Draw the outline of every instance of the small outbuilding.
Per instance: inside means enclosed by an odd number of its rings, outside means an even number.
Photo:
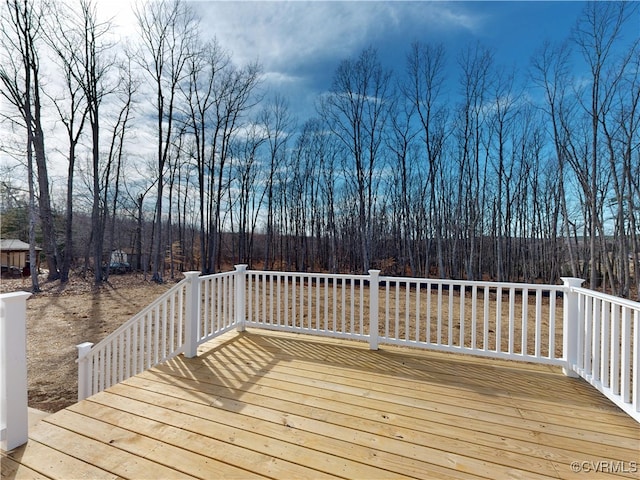
[[[121,249],[116,249],[111,252],[111,256],[110,263],[128,263],[128,253]]]
[[[25,273],[28,275],[31,263],[29,256],[29,252],[30,248],[29,244],[17,239],[0,239],[0,264],[2,276],[21,276]],[[40,264],[39,255],[36,255],[36,265],[39,270]],[[43,249],[36,247],[36,252],[39,252]]]

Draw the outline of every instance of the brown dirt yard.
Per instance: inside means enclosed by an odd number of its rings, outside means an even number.
[[[110,275],[109,282],[98,288],[93,286],[92,279],[73,276],[65,286],[57,282],[46,282],[45,276],[40,277],[41,292],[27,299],[27,348],[29,406],[46,412],[55,412],[77,402],[77,384],[76,345],[86,341],[96,343],[106,336],[172,286],[176,281],[169,281],[160,285],[145,279],[142,274]],[[3,278],[0,282],[0,293],[22,290],[29,291],[29,282]]]

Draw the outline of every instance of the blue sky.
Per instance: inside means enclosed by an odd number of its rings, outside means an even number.
[[[576,1],[498,1],[494,2],[396,1],[375,2],[367,1],[222,1],[198,0],[188,2],[201,17],[203,35],[216,38],[239,65],[258,59],[265,73],[265,85],[272,91],[285,93],[293,108],[300,110],[299,118],[313,114],[313,103],[318,94],[330,87],[333,73],[341,60],[357,56],[365,47],[372,46],[377,49],[383,65],[397,72],[404,72],[406,54],[413,41],[442,42],[447,49],[449,66],[454,72],[453,83],[457,79],[455,71],[457,55],[466,46],[478,42],[494,50],[496,63],[525,70],[531,56],[545,39],[558,41],[568,37],[585,3]],[[135,36],[135,24],[129,0],[99,0],[101,8],[123,27],[128,35]]]
[[[462,49],[477,42],[494,50],[496,63],[526,70],[531,56],[545,39],[562,40],[569,35],[583,7],[584,2],[403,2],[333,1],[327,2],[311,1],[274,2],[200,1],[191,4],[202,15],[204,34],[215,35],[221,45],[232,53],[234,60],[239,63],[258,59],[263,66],[267,86],[286,95],[294,108],[304,117],[313,114],[313,102],[318,93],[329,88],[334,71],[342,59],[356,56],[369,45],[376,47],[384,66],[400,73],[404,71],[406,54],[413,41],[442,42],[447,49],[449,66],[455,73],[457,57]],[[457,82],[456,72],[450,82]]]

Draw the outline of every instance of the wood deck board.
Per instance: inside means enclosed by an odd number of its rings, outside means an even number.
[[[457,446],[439,445],[437,439],[409,429],[389,428],[385,426],[366,429],[365,420],[352,416],[344,416],[340,419],[350,427],[343,427],[339,420],[329,418],[326,413],[322,415],[320,420],[302,415],[296,415],[296,406],[290,402],[283,412],[264,407],[266,400],[257,398],[252,401],[247,397],[252,394],[244,392],[241,404],[220,396],[214,397],[218,409],[232,412],[240,405],[242,415],[249,419],[233,419],[237,428],[250,429],[255,420],[271,422],[281,428],[283,422],[300,436],[312,441],[317,436],[324,437],[318,447],[327,453],[337,456],[344,455],[347,447],[350,457],[354,458],[353,445],[378,450],[374,458],[381,467],[404,467],[416,463],[417,470],[413,472],[399,470],[404,475],[414,475],[429,468],[427,464],[421,465],[419,460],[428,457],[429,461],[442,467],[454,464],[466,469],[478,472],[485,468],[484,458],[490,457],[501,458],[501,452],[486,448],[473,448],[475,456],[469,454],[461,455],[455,452],[469,450],[470,444],[451,440]],[[515,467],[519,464],[506,452],[502,452],[505,464],[495,468],[505,475],[513,475],[508,467]],[[166,386],[158,390],[169,395],[179,395],[181,399],[189,396],[188,390],[180,388],[168,391]],[[329,448],[335,438],[340,439],[346,445]],[[551,466],[538,463],[536,470],[550,469]],[[392,456],[393,459],[386,463],[379,459]],[[232,421],[225,419],[229,416],[223,413],[219,421]],[[370,455],[357,460],[371,462]],[[345,442],[352,442],[351,447]],[[151,388],[150,381],[146,386]]]
[[[310,409],[304,405],[304,398],[297,398],[301,403],[281,400],[275,392],[272,396],[258,395],[244,391],[242,398],[242,414],[274,422],[284,417],[287,423],[296,429],[328,437],[333,436],[347,438],[355,444],[365,447],[373,446],[398,456],[406,456],[403,462],[424,458],[429,458],[431,462],[436,462],[439,456],[443,462],[453,461],[460,465],[469,464],[476,472],[480,467],[477,462],[489,458],[501,459],[501,464],[507,467],[519,467],[524,459],[534,471],[553,475],[551,465],[544,462],[536,462],[530,458],[523,458],[521,454],[502,449],[492,448],[447,436],[439,436],[431,430],[427,436],[423,430],[419,430],[407,425],[400,427],[384,421],[387,414],[382,414],[378,419],[372,420],[361,417],[358,411],[369,411],[365,400],[359,408],[353,407],[348,414],[327,410]],[[239,402],[223,397],[224,393],[206,389],[214,394],[222,409],[234,409],[240,407]],[[457,452],[464,452],[466,458],[462,458]],[[349,425],[348,429],[342,425]],[[160,389],[166,392],[165,388]]]
[[[515,440],[516,446],[513,451],[530,454],[530,450],[543,451],[531,438],[525,438],[525,442],[509,438],[514,432],[505,432],[501,425],[501,437],[484,434],[494,426],[485,423],[475,427],[475,432],[457,426],[466,422],[453,420],[448,423],[437,423],[439,415],[435,415],[427,422],[422,422],[421,427],[430,434],[429,438],[435,437],[439,434],[455,438],[464,438],[467,443],[479,443],[493,448],[512,449],[512,444]],[[601,445],[589,442],[580,442],[562,437],[558,437],[550,441],[551,436],[546,435],[545,456],[558,460],[569,460],[575,457],[577,452],[589,453],[596,456],[604,453]],[[371,408],[360,408],[364,405],[352,406],[335,401],[322,400],[317,406],[327,408],[332,411],[341,411],[351,414],[355,412],[371,412]],[[632,458],[636,451],[637,439],[629,442],[630,449],[626,449],[610,445],[606,451],[608,458]],[[266,380],[262,379],[259,386],[251,392],[273,397],[272,403],[291,410],[290,406],[286,408],[286,403],[279,399],[278,390],[264,385]],[[185,395],[182,389],[195,389],[200,392],[224,395],[207,385],[191,380],[185,380],[181,385],[176,394]],[[390,408],[379,411],[375,414],[377,418],[370,418],[374,421],[372,429],[379,424],[382,416],[390,416]],[[410,428],[420,421],[414,417],[406,416],[404,426]],[[144,377],[161,382],[163,378],[158,375],[158,370],[147,373]],[[356,422],[345,419],[331,419],[325,416],[322,421],[338,423],[348,422],[351,426]],[[313,398],[299,393],[300,397],[297,401],[308,405]],[[287,390],[287,400],[296,400],[295,394]],[[264,396],[261,400],[254,400],[254,403],[266,404],[268,397]],[[243,402],[249,402],[248,397],[251,393],[244,393]],[[610,436],[609,441],[614,443],[618,437]],[[442,445],[441,440],[434,440],[435,444]],[[220,385],[227,384],[229,380],[224,380]],[[514,430],[519,435],[522,430]],[[548,449],[554,444],[556,448]],[[172,383],[170,378],[167,382]]]
[[[397,476],[384,471],[370,468],[367,462],[354,461],[350,455],[346,457],[326,455],[321,451],[332,439],[315,436],[307,436],[301,439],[302,434],[283,422],[265,422],[223,409],[218,406],[211,407],[206,402],[198,402],[136,388],[124,384],[117,387],[116,393],[120,398],[109,398],[108,403],[128,409],[138,415],[153,416],[153,418],[165,418],[167,410],[171,410],[171,416],[189,419],[197,423],[196,430],[201,434],[209,434],[217,436],[249,450],[259,450],[273,456],[293,463],[298,462],[304,465],[310,465],[322,472],[335,476],[342,476],[346,467],[359,478],[393,478]],[[340,452],[344,454],[344,449],[351,446],[346,444]],[[153,404],[161,406],[153,409]]]
[[[380,430],[379,425],[401,429],[415,429],[421,432],[429,433],[429,438],[439,436],[457,439],[463,439],[470,444],[476,443],[492,448],[512,450],[517,453],[534,455],[536,451],[540,455],[558,461],[569,461],[574,458],[577,452],[586,453],[597,456],[603,453],[602,446],[588,442],[569,441],[565,438],[548,435],[544,437],[544,449],[539,445],[531,435],[525,436],[521,430],[508,430],[502,427],[500,436],[484,433],[491,430],[492,426],[485,424],[462,427],[463,422],[453,421],[447,422],[439,419],[438,415],[427,421],[391,412],[387,410],[366,409],[336,402],[332,402],[308,396],[298,398],[288,392],[287,398],[292,401],[297,401],[301,404],[298,408],[302,415],[313,415],[328,423],[338,423],[348,421],[351,415],[357,415],[368,421],[368,428]],[[261,394],[266,395],[257,400],[261,405],[290,410],[289,402],[284,402],[275,395],[270,398],[266,387],[261,387]],[[630,458],[636,451],[617,447],[608,447],[607,451],[611,458]],[[242,402],[248,402],[250,394],[245,392]],[[340,418],[341,412],[348,415]],[[363,422],[361,419],[360,424],[362,429]],[[396,430],[390,430],[391,435]],[[225,399],[225,403],[231,400]],[[160,381],[158,376],[155,380]]]
[[[598,405],[610,411],[617,411],[622,418],[628,417],[601,395],[593,396],[590,391],[581,388],[585,383],[581,380],[570,380],[580,387],[574,392],[553,392],[550,387],[567,387],[567,377],[559,376],[560,368],[538,364],[517,363],[501,360],[467,356],[438,352],[429,352],[429,355],[416,358],[416,351],[412,349],[383,347],[383,349],[372,353],[365,345],[357,344],[358,348],[350,347],[351,354],[343,354],[334,347],[338,357],[342,357],[342,366],[346,361],[350,365],[366,366],[367,379],[399,385],[404,384],[416,389],[429,387],[430,381],[438,379],[450,391],[460,390],[472,395],[475,391],[489,394],[496,397],[521,393],[522,399],[534,402],[548,398],[556,404],[560,399],[568,400],[574,408],[579,409],[582,402],[586,402],[584,407],[591,411],[594,405]],[[265,355],[283,360],[295,359],[297,366],[309,365],[311,371],[322,371],[340,375],[342,370],[337,371],[330,366],[331,356],[317,355],[294,356],[289,349],[277,346],[283,341],[277,338],[244,336],[232,346],[226,347],[225,352],[236,352],[250,360],[254,358],[247,353],[259,350]],[[509,382],[503,385],[495,383],[495,374],[508,377]],[[547,390],[541,391],[531,387],[531,380],[536,380],[536,385],[544,384]],[[526,378],[526,383],[517,384],[519,378]],[[536,398],[531,398],[531,390],[536,390]],[[286,365],[286,362],[278,362],[277,366]],[[415,382],[418,380],[426,380],[427,382]],[[305,351],[310,352],[308,346]]]
[[[47,422],[80,434],[84,432],[92,439],[102,443],[112,445],[121,450],[171,468],[187,475],[202,479],[217,478],[241,479],[246,478],[263,478],[265,477],[250,474],[247,470],[243,470],[195,451],[192,446],[201,440],[201,438],[183,434],[186,432],[173,430],[165,424],[157,422],[152,424],[142,425],[138,418],[126,418],[129,424],[129,430],[105,421],[105,411],[93,411],[94,417],[81,414],[71,409],[60,411]]]
[[[51,478],[44,475],[20,463],[12,458],[4,455],[0,460],[0,478],[11,478],[17,480],[24,480],[47,479]]]
[[[343,376],[329,368],[326,372],[322,366],[307,366],[298,363],[294,367],[279,363],[269,368],[255,367],[253,371],[248,371],[245,365],[240,365],[242,358],[225,356],[225,369],[237,371],[239,374],[258,375],[268,372],[275,378],[280,373],[280,379],[285,377],[291,379],[295,376],[303,376],[307,386],[313,387],[314,381],[323,382],[328,381],[345,383],[350,387],[354,387],[385,392],[392,388],[394,393],[405,397],[426,399],[430,402],[435,395],[441,403],[459,402],[462,397],[467,408],[485,411],[488,404],[493,405],[492,413],[521,417],[523,408],[529,411],[547,412],[550,405],[556,407],[560,400],[570,403],[559,395],[556,400],[529,401],[525,398],[515,397],[508,392],[493,392],[484,386],[482,391],[464,389],[456,385],[453,378],[450,384],[436,385],[425,382],[412,381],[400,379],[396,382],[388,379],[379,379],[372,373],[366,375],[366,381],[362,375]],[[609,412],[605,411],[601,414],[595,409],[600,409],[600,404],[594,403],[591,408],[577,407],[573,417],[583,420],[582,425],[595,431],[603,430],[601,423],[619,425],[620,429],[616,433],[622,435],[625,430],[630,438],[635,438],[637,432],[629,429],[626,415],[614,407],[609,407]],[[544,378],[539,383],[527,386],[529,396],[544,386]],[[492,381],[500,380],[507,385],[511,379],[496,375]],[[247,364],[254,364],[248,360]]]
[[[131,444],[139,443],[139,450],[135,453],[129,452],[107,442],[101,442],[75,432],[70,429],[50,423],[56,415],[52,415],[47,421],[43,422],[34,429],[30,436],[41,443],[56,448],[77,460],[73,464],[92,466],[108,474],[111,479],[111,474],[126,478],[164,478],[168,479],[197,478],[185,472],[172,468],[166,464],[166,459],[160,462],[147,457],[157,456],[158,451],[164,449],[164,444],[159,441],[146,442],[143,437],[134,435],[129,439]],[[86,475],[79,475],[76,468],[59,477],[64,479],[77,478],[98,478],[95,473],[91,472]],[[69,460],[60,460],[60,465],[66,465]]]
[[[572,473],[570,462],[609,460],[629,463],[640,460],[640,427],[584,381],[565,377],[554,367],[384,346],[374,353],[362,342],[252,330],[239,335],[233,332],[199,347],[199,356],[191,360],[181,356],[55,414],[40,422],[30,433],[30,443],[2,456],[2,478],[333,478],[584,478],[584,473]],[[620,474],[598,473],[598,478],[620,478]],[[622,476],[638,479],[638,473],[627,471]]]
[[[464,439],[465,446],[477,444],[494,449],[508,450],[518,453],[543,456],[558,461],[570,461],[575,457],[576,451],[569,450],[575,442],[568,443],[566,438],[558,437],[555,442],[547,441],[544,449],[531,438],[522,440],[511,432],[504,431],[502,436],[489,435],[484,432],[492,427],[486,424],[471,428],[458,426],[457,422],[441,423],[437,414],[428,421],[396,413],[392,413],[391,409],[362,408],[364,404],[356,406],[288,391],[286,395],[287,400],[283,400],[279,390],[261,384],[258,388],[243,393],[242,402],[265,406],[290,413],[295,412],[304,417],[314,416],[329,424],[355,426],[368,432],[395,437],[401,431],[404,438],[409,441],[412,436],[417,436],[418,443],[423,442],[425,438],[433,439],[432,443],[441,447],[447,439]],[[183,394],[185,388],[210,393],[224,399],[224,404],[234,401],[225,397],[223,385],[214,381],[207,385],[191,380],[183,379],[176,394]],[[169,374],[161,376],[157,370],[135,378],[136,384],[145,387],[145,380],[170,383],[175,382]],[[628,458],[634,454],[635,450],[609,446],[608,453],[615,458]],[[590,451],[592,455],[602,454],[602,447],[598,445]],[[588,449],[594,447],[593,443],[578,445],[577,452],[581,451],[580,447]],[[163,387],[157,387],[160,391],[167,392]],[[479,452],[481,458],[487,453]],[[430,436],[419,435],[428,432]]]
[[[468,399],[478,398],[490,403],[494,397],[500,402],[504,402],[503,397],[510,397],[517,401],[518,407],[528,405],[546,410],[549,404],[556,405],[561,398],[571,405],[575,417],[594,419],[594,408],[602,409],[607,422],[616,421],[616,413],[622,425],[627,425],[627,415],[602,396],[584,395],[580,402],[576,402],[576,396],[581,395],[581,388],[558,392],[553,389],[554,384],[566,388],[567,384],[565,377],[558,377],[559,368],[542,365],[520,364],[516,367],[508,362],[499,360],[495,361],[502,366],[498,371],[511,373],[508,389],[502,390],[500,386],[474,376],[469,376],[469,368],[460,373],[451,371],[451,354],[438,354],[444,359],[438,362],[436,357],[428,363],[424,362],[419,371],[414,363],[412,371],[424,374],[425,367],[428,367],[428,378],[434,378],[436,373],[443,379],[449,377],[445,388],[438,391],[438,395],[461,395]],[[378,383],[433,393],[432,384],[424,382],[416,382],[417,375],[406,379],[396,375],[379,373],[378,367],[367,372],[367,379],[360,382]],[[536,387],[543,383],[548,390],[538,391],[536,399],[531,397],[532,385],[526,385],[518,392],[515,387],[515,382],[522,373],[521,365],[525,365],[528,372],[536,372],[538,380]],[[297,361],[296,368],[304,368],[311,373],[324,373],[339,377],[341,373],[330,366],[311,362]],[[262,342],[259,347],[269,351],[280,359],[285,360],[292,358],[288,353]],[[579,387],[585,386],[583,380],[575,379]],[[371,355],[385,356],[386,352],[381,351]],[[278,363],[279,368],[287,368],[286,363]],[[469,382],[473,382],[473,390],[469,390]],[[448,363],[446,369],[440,365],[444,362]],[[394,351],[394,356],[404,358],[399,354]],[[532,375],[526,377],[531,380]],[[463,385],[461,378],[465,378]],[[352,379],[353,375],[346,378]]]
[[[73,452],[66,453],[46,444],[46,439],[42,444],[33,433],[43,427],[39,425],[32,433],[27,444],[3,455],[3,465],[6,457],[17,462],[31,470],[37,472],[42,478],[61,479],[77,478],[98,479],[116,479],[118,475],[104,470],[98,467],[89,460],[81,460],[73,456]],[[14,478],[9,474],[8,479]],[[72,438],[69,443],[73,442]]]
[[[594,420],[581,423],[582,429],[574,425],[568,426],[563,422],[542,420],[523,422],[523,417],[516,408],[502,409],[502,413],[496,413],[496,405],[482,406],[481,401],[476,405],[464,398],[460,398],[454,403],[445,395],[434,395],[430,398],[409,397],[385,392],[378,392],[372,389],[355,388],[350,385],[322,383],[309,378],[292,375],[281,375],[276,379],[272,378],[278,376],[277,366],[270,368],[269,375],[257,374],[246,369],[238,369],[232,358],[227,355],[224,360],[224,370],[234,372],[233,377],[249,379],[253,373],[259,378],[259,386],[275,386],[286,391],[287,395],[291,393],[311,393],[325,399],[352,403],[358,406],[365,397],[370,405],[380,409],[391,409],[421,418],[425,413],[434,412],[458,416],[460,423],[472,419],[502,425],[512,425],[520,428],[524,427],[535,432],[546,432],[577,440],[585,440],[613,446],[627,445],[634,449],[638,441],[638,432],[634,422],[627,421],[627,425],[620,427],[606,423],[606,430],[601,426],[592,427]],[[182,359],[177,361],[195,364],[206,360]],[[366,378],[367,374],[355,372],[361,378]],[[535,395],[536,389],[530,387],[530,394]],[[194,368],[192,375],[197,375],[199,368]],[[507,381],[496,376],[493,381]],[[574,420],[568,417],[567,422],[575,424]],[[614,436],[605,432],[615,430]],[[446,384],[442,384],[442,389],[446,391]],[[160,368],[166,371],[170,366]],[[545,388],[542,384],[537,388]],[[585,384],[585,388],[592,389]]]

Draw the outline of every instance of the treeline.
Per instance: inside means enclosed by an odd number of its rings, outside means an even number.
[[[103,262],[113,248],[129,248],[143,259],[154,281],[162,281],[172,268],[214,272],[236,262],[267,269],[361,272],[377,267],[387,274],[556,283],[562,275],[588,279],[587,285],[627,297],[640,295],[640,224],[640,52],[637,35],[623,36],[638,19],[638,5],[631,2],[589,2],[563,44],[541,43],[525,72],[498,65],[493,51],[478,43],[453,53],[440,44],[418,42],[408,45],[404,71],[387,70],[373,47],[340,62],[326,91],[317,97],[315,118],[295,120],[287,98],[263,91],[260,64],[237,65],[215,40],[205,40],[199,32],[200,20],[188,4],[178,1],[150,1],[137,10],[138,37],[119,49],[109,36],[111,24],[99,22],[95,2],[82,0],[71,6],[40,1],[6,0],[2,15],[2,93],[11,106],[4,113],[20,163],[26,166],[29,237],[35,244],[37,223],[51,278],[66,281],[71,265],[91,265],[97,282],[104,281]],[[64,127],[67,171],[63,202],[52,202],[47,171],[54,154],[44,149],[45,121]],[[55,57],[58,82],[42,81],[41,58]],[[154,139],[154,154],[136,157],[144,130]],[[15,197],[16,181],[4,181],[3,205]],[[91,218],[82,234],[76,229],[74,209]]]

